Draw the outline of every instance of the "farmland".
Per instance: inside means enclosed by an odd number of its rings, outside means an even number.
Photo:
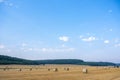
[[[93,66],[89,66],[73,65],[0,65],[0,80],[120,80],[120,68],[115,68],[111,66],[107,67],[105,66],[99,67]],[[88,71],[88,73],[84,73],[83,74],[82,69],[86,68]],[[59,70],[57,71],[52,70],[54,69],[56,68]],[[65,70],[65,68],[69,68],[69,70]]]

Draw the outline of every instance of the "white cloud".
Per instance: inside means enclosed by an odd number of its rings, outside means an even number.
[[[2,49],[6,47],[4,45],[0,45],[0,49]]]
[[[96,37],[91,36],[87,38],[82,38],[82,41],[90,42],[96,40]]]
[[[80,38],[83,38],[82,34],[81,36],[80,34]]]
[[[115,47],[120,47],[120,43],[116,44],[115,43]]]
[[[63,43],[62,46],[62,47],[66,47]]]
[[[32,48],[28,48],[29,51],[32,51],[34,49]]]
[[[7,49],[6,52],[11,52],[11,50],[9,49]]]
[[[57,52],[71,52],[75,51],[75,48],[42,48],[41,51],[44,52],[54,52],[52,53]]]
[[[66,52],[71,52],[75,51],[75,48],[69,48],[64,47],[60,48],[21,48],[20,52],[21,51],[28,52],[32,52],[30,51],[35,52],[44,52],[47,53],[45,52],[49,53],[53,53]]]
[[[69,41],[69,37],[65,36],[61,36],[60,38],[59,36],[59,40],[66,42]]]
[[[91,34],[89,33],[85,33],[89,36]]]
[[[33,48],[29,48],[23,47],[19,49],[21,50],[20,51],[28,52],[31,51],[38,51]]]
[[[109,40],[105,40],[104,43],[107,44],[111,42]]]
[[[48,50],[45,48],[40,49],[44,52]]]
[[[20,44],[23,46],[21,47],[24,47],[28,45],[25,43]]]
[[[4,6],[10,7],[15,6],[13,3],[8,0],[0,0],[0,3],[6,5]]]
[[[119,41],[119,39],[117,37],[115,40],[115,43],[118,43]]]
[[[67,48],[66,51],[71,52],[71,51],[75,51],[75,48]]]

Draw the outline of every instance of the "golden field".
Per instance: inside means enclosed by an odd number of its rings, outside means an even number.
[[[120,80],[120,68],[106,67],[85,66],[75,65],[1,65],[0,68],[0,80]],[[85,68],[89,71],[88,72],[87,74],[82,72],[82,69]],[[53,69],[56,68],[59,70],[55,72]],[[69,68],[69,71],[63,69],[65,68]],[[50,70],[50,71],[48,70],[49,68]]]

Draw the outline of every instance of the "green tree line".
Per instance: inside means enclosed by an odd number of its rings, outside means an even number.
[[[53,64],[70,64],[79,65],[83,65],[98,66],[115,66],[116,64],[115,63],[107,62],[86,62],[82,60],[76,59],[61,59],[47,60],[28,60],[19,58],[13,57],[2,55],[0,55],[0,65],[16,64],[25,65],[38,65]]]

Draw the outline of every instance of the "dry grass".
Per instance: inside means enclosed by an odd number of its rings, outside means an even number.
[[[120,80],[120,68],[112,68],[96,67],[85,66],[71,65],[48,65],[42,66],[26,65],[1,65],[0,68],[0,80]],[[88,74],[81,73],[83,68],[87,68],[88,70]],[[64,68],[67,68],[68,66],[70,70],[68,71],[64,70]],[[56,68],[59,70],[56,72],[54,72],[53,69]],[[7,68],[9,69],[6,69],[4,72],[4,68]],[[32,70],[29,69],[33,68],[32,69]],[[47,70],[50,69],[50,71]],[[21,68],[21,72],[20,70]]]

